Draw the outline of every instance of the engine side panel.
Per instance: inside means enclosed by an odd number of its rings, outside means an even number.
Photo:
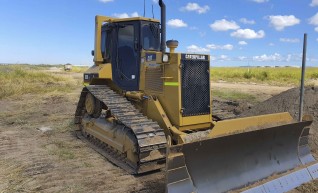
[[[211,116],[210,83],[210,74],[209,70],[210,66],[208,55],[187,54],[173,53],[167,53],[169,56],[169,62],[165,63],[161,63],[162,54],[160,53],[153,54],[143,53],[142,56],[140,88],[143,88],[146,95],[153,95],[158,98],[164,110],[172,124],[180,130],[191,130],[207,128],[211,125],[212,120]],[[153,112],[145,110],[145,114],[149,115]],[[156,83],[156,89],[154,89],[153,83]],[[161,93],[158,88],[163,88]],[[152,83],[152,87],[148,85]],[[154,75],[154,72],[159,74]],[[159,73],[162,73],[161,78]]]
[[[181,108],[182,117],[185,117],[210,114],[210,80],[209,61],[207,55],[196,55],[182,54],[181,61],[181,88],[182,110]],[[192,56],[199,56],[197,57],[190,57]]]

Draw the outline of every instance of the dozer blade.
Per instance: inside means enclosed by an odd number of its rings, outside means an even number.
[[[309,127],[312,121],[306,121],[297,123],[291,122],[287,124],[254,130],[250,130],[246,132],[233,134],[180,145],[172,146],[168,149],[167,164],[167,184],[166,191],[170,193],[188,192],[209,193],[219,193],[231,191],[235,192],[258,193],[285,192],[316,178],[318,173],[318,166],[310,152],[308,145]]]

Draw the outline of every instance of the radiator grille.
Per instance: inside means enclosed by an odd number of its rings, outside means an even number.
[[[148,90],[156,92],[163,92],[163,79],[160,77],[163,77],[163,68],[161,67],[157,67],[153,68],[147,68],[145,74],[145,89]]]
[[[182,117],[191,116],[202,115],[210,113],[210,85],[209,60],[192,60],[182,59],[181,62],[182,66],[181,73],[181,79],[182,111]]]

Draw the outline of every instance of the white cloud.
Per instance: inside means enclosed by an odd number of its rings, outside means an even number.
[[[221,55],[220,58],[222,60],[229,60],[229,57],[226,55]]]
[[[235,47],[234,46],[230,44],[225,44],[227,45],[224,45],[220,48],[223,49],[227,50],[231,50]]]
[[[241,45],[247,45],[247,42],[245,41],[239,41],[238,44]]]
[[[218,59],[214,56],[210,55],[210,61],[214,61]]]
[[[265,54],[258,56],[253,56],[253,60],[256,61],[260,62],[271,61],[282,61],[283,59],[281,55],[277,53],[270,55]]]
[[[278,53],[276,53],[269,55],[265,54],[258,56],[254,56],[251,58],[255,61],[262,62],[285,62],[296,61],[300,61],[302,58],[302,54],[292,54],[282,55]]]
[[[275,46],[275,44],[274,43],[270,43],[267,45],[271,46]]]
[[[170,19],[167,23],[168,26],[175,28],[187,27],[188,26],[183,20],[177,19]]]
[[[242,61],[247,59],[247,57],[243,56],[239,56],[238,59]]]
[[[204,47],[202,47],[195,45],[191,45],[187,47],[187,51],[189,52],[196,53],[209,53],[211,49],[212,50],[233,50],[234,46],[230,44],[220,45],[212,44],[208,44]]]
[[[290,38],[280,38],[280,41],[282,42],[293,43],[297,43],[301,41],[297,38],[292,39]]]
[[[218,49],[223,50],[231,50],[235,47],[233,45],[229,44],[221,45],[209,44],[205,46],[209,49],[216,50]]]
[[[277,31],[281,31],[284,30],[285,27],[288,27],[296,25],[300,23],[300,19],[297,18],[293,15],[284,15],[286,16],[279,15],[275,15],[277,16],[271,15],[273,16],[269,16],[270,23]]]
[[[198,5],[200,4],[194,3],[188,3],[186,6],[181,8],[182,11],[194,11],[200,14],[206,13],[210,8],[208,5],[202,6]]]
[[[270,1],[268,0],[251,0],[257,3],[264,3]]]
[[[210,24],[211,29],[215,31],[220,31],[235,30],[240,28],[241,27],[237,25],[235,21],[228,21],[224,19],[220,20],[216,20],[214,23]]]
[[[138,17],[139,16],[138,12],[133,12],[131,15],[131,17]]]
[[[251,24],[252,25],[256,23],[254,20],[249,20],[245,18],[241,18],[239,21],[244,24]]]
[[[187,51],[193,53],[200,53],[198,52],[202,53],[206,53],[210,51],[209,49],[197,46],[198,45],[191,45],[187,47]]]
[[[103,3],[113,2],[113,0],[98,0]]]
[[[139,16],[137,12],[134,12],[129,15],[128,13],[117,13],[113,14],[115,17],[122,18],[137,17]]]
[[[158,4],[158,0],[153,0],[151,1],[155,4]]]
[[[311,4],[309,5],[312,7],[318,6],[318,0],[312,0]]]
[[[278,53],[273,53],[275,54],[265,54],[253,56],[252,57],[240,56],[234,59],[242,61],[248,61],[252,60],[258,62],[282,62],[301,61],[302,57],[302,54],[290,54],[282,55]]]
[[[239,29],[236,31],[231,33],[232,38],[233,37],[247,39],[259,39],[265,37],[265,32],[263,30],[259,30],[258,32],[253,31],[255,30],[249,29]]]
[[[291,60],[292,56],[291,54],[288,54],[286,60],[288,62]]]
[[[127,18],[130,16],[126,13],[115,13],[114,16],[120,18]]]
[[[318,25],[318,13],[317,13],[309,19],[309,24],[316,25]]]
[[[315,27],[314,31],[315,30],[317,33],[318,31],[318,27]]]

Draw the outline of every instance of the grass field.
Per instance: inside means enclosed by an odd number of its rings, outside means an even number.
[[[248,100],[252,102],[253,102],[257,99],[256,98],[254,95],[238,91],[227,90],[221,89],[223,90],[214,89],[212,93],[213,97],[217,97],[228,100]]]
[[[301,68],[292,68],[288,67],[282,68],[246,68],[224,67],[211,67],[211,77],[212,81],[217,81],[221,80],[231,82],[249,82],[264,83],[274,85],[291,85],[295,86],[299,85],[301,74]],[[306,69],[306,80],[307,84],[311,84],[311,80],[318,80],[318,68],[311,67]]]
[[[73,66],[71,72],[82,73],[83,73],[90,67],[85,67]]]
[[[36,94],[52,92],[65,92],[73,90],[77,86],[82,83],[71,78],[64,76],[57,75],[48,71],[53,66],[39,65],[0,65],[0,81],[1,85],[0,90],[0,99],[7,97],[13,96],[17,96],[30,93],[32,94]],[[80,67],[75,67],[76,72],[82,72],[86,70]]]
[[[71,72],[64,72],[63,69],[63,65],[0,65],[0,81],[1,85],[0,90],[0,99],[3,98],[13,96],[18,96],[22,94],[33,93],[63,92],[67,92],[72,90],[81,84],[81,81],[49,71],[52,68],[59,69],[64,73],[84,73],[89,67],[83,67],[73,66]],[[273,85],[287,86],[298,86],[300,81],[301,69],[297,68],[249,68],[227,67],[211,67],[211,80],[216,82],[221,80],[228,82],[249,82]],[[248,98],[253,100],[253,96],[239,91],[215,90],[214,96],[235,100],[240,98],[244,99]],[[311,68],[306,69],[306,84],[309,85],[313,84],[318,81],[318,68]]]

